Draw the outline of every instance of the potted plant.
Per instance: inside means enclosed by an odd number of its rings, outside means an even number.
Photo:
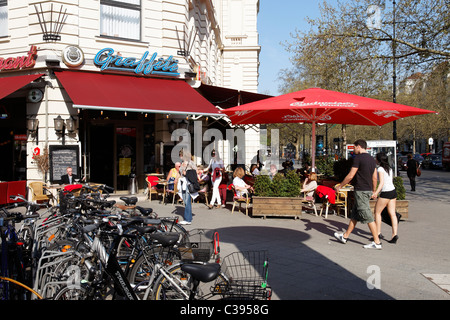
[[[279,173],[274,176],[272,180],[266,175],[260,175],[256,177],[254,187],[255,193],[252,199],[253,203],[253,208],[252,215],[265,217],[268,216],[301,217],[303,198],[300,193],[301,187],[301,181],[299,175],[294,171],[290,171],[285,175]]]

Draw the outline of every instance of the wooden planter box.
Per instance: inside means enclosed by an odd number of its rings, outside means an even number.
[[[252,207],[252,217],[262,217],[266,218],[267,216],[284,217],[293,217],[296,219],[300,217],[302,213],[303,199],[302,197],[258,197],[254,196],[252,199],[253,204]]]
[[[396,203],[396,210],[402,217],[402,219],[408,219],[409,207],[409,200],[397,200]],[[376,200],[371,200],[370,202],[370,206],[373,212],[375,206]]]

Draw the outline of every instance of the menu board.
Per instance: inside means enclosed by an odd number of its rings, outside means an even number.
[[[75,145],[76,146],[49,145],[50,169],[50,181],[53,183],[57,183],[61,180],[61,176],[65,174],[67,167],[72,167],[74,177],[75,176],[79,176],[79,147]]]

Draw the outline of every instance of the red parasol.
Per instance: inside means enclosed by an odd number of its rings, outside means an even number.
[[[220,111],[227,115],[233,124],[256,124],[279,123],[312,123],[312,167],[315,167],[315,123],[324,123],[381,126],[398,119],[412,116],[433,113],[433,111],[375,99],[344,93],[317,88],[308,89],[282,95],[238,106]]]

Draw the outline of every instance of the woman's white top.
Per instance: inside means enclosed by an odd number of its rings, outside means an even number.
[[[378,169],[377,170],[379,175],[383,174],[384,176],[384,183],[381,192],[385,192],[395,190],[395,187],[393,183],[393,170],[391,169],[390,168],[389,173],[386,172],[383,167],[378,167]]]
[[[220,168],[224,168],[224,164],[223,160],[219,159],[212,158],[207,168],[209,171],[210,167],[213,173],[217,167]]]
[[[246,184],[243,179],[239,178],[240,177],[236,177],[233,179],[233,183],[235,187],[245,188]],[[239,197],[241,197],[243,194],[248,192],[247,189],[243,190],[237,190],[236,188],[236,195]]]

